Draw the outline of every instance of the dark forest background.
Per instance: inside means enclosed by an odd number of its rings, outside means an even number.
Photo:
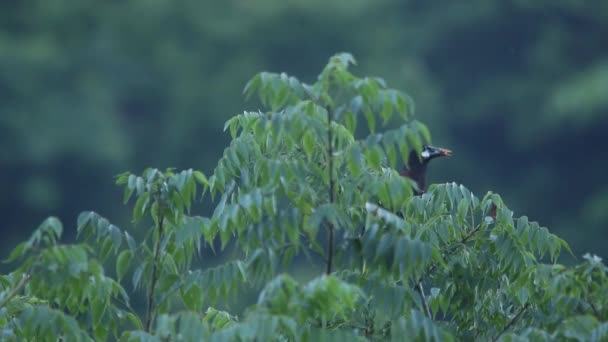
[[[431,128],[434,144],[454,149],[454,157],[433,164],[430,171],[431,182],[453,181],[464,184],[481,197],[488,190],[500,193],[517,215],[527,215],[569,241],[577,257],[587,251],[608,257],[605,247],[608,237],[608,184],[605,180],[608,157],[608,1],[547,0],[471,1],[324,0],[126,1],[0,1],[0,202],[1,258],[50,214],[62,219],[68,236],[74,236],[76,215],[84,210],[95,210],[123,227],[130,224],[129,209],[121,204],[122,190],[114,184],[114,175],[127,170],[139,173],[146,167],[195,168],[209,174],[230,139],[222,130],[224,122],[234,114],[262,107],[254,101],[245,102],[241,93],[246,81],[258,71],[284,71],[310,83],[334,52],[349,51],[359,60],[354,73],[383,76],[391,86],[405,91],[415,100],[417,117]],[[209,214],[208,200],[194,210]]]

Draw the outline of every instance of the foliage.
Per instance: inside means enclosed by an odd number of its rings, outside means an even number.
[[[415,184],[395,171],[399,163],[407,163],[411,151],[419,152],[432,139],[425,125],[415,120],[411,100],[379,78],[354,76],[348,69],[356,60],[346,53],[333,56],[312,85],[285,74],[259,73],[245,87],[246,96],[257,94],[270,111],[245,112],[227,121],[225,128],[233,138],[211,176],[190,169],[184,171],[147,169],[140,175],[125,173],[118,176],[116,183],[124,187],[124,202],[132,200],[134,228],[123,230],[93,211],[84,212],[77,218],[78,244],[61,244],[62,224],[55,218],[48,218],[26,241],[16,246],[7,261],[19,263],[13,272],[0,278],[0,325],[3,339],[163,341],[184,340],[409,340],[432,341],[472,340],[603,340],[607,338],[608,286],[607,268],[598,257],[587,255],[579,266],[568,267],[555,263],[563,249],[570,250],[565,242],[525,216],[516,218],[498,195],[490,192],[480,199],[463,186],[452,183],[432,185],[426,194],[413,196]],[[239,257],[213,268],[193,263],[205,248],[216,250],[218,239],[221,251],[234,244]],[[294,259],[304,256],[312,263],[321,260],[324,268],[312,280],[299,282],[287,272]],[[259,288],[258,302],[248,306],[240,317],[221,308],[235,302],[246,287]],[[218,203],[210,217],[192,215],[193,201],[207,193]],[[143,313],[136,310],[130,304],[132,297],[145,301]],[[137,240],[133,230],[148,227]]]
[[[228,139],[220,130],[228,115],[244,108],[236,95],[248,77],[258,69],[289,70],[305,81],[313,80],[328,55],[339,49],[353,51],[361,59],[360,70],[383,75],[393,87],[405,89],[414,97],[438,143],[453,147],[459,154],[445,169],[432,168],[433,177],[465,184],[478,195],[490,189],[508,199],[513,210],[542,221],[568,240],[578,255],[590,250],[606,258],[602,241],[606,240],[608,189],[604,181],[607,120],[605,91],[608,80],[606,44],[599,44],[608,33],[608,2],[600,1],[591,6],[572,0],[502,1],[472,0],[466,2],[378,0],[328,1],[315,0],[185,1],[178,5],[162,1],[80,2],[36,0],[0,3],[0,161],[2,168],[0,207],[3,216],[1,249],[7,252],[18,242],[27,238],[26,227],[35,226],[50,213],[68,221],[85,206],[112,215],[112,221],[119,226],[128,225],[128,208],[119,206],[107,175],[126,169],[139,170],[151,164],[198,168],[209,174]],[[566,187],[564,180],[575,176],[584,183]],[[66,229],[65,241],[72,241],[74,229]],[[205,200],[201,211],[212,210]],[[572,226],[585,226],[583,234]]]

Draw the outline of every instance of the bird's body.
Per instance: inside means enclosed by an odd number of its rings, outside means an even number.
[[[427,188],[426,183],[426,174],[429,161],[437,157],[452,156],[452,150],[425,145],[419,155],[415,150],[410,153],[408,163],[402,170],[400,173],[401,176],[409,178],[416,183],[416,185],[413,190],[416,195],[420,195],[426,192]],[[378,212],[383,209],[382,207],[382,203],[378,203],[378,205],[372,208],[371,212],[373,216],[378,216]],[[361,238],[365,232],[365,225],[361,229]],[[365,260],[362,261],[363,272],[365,272]],[[400,211],[395,214],[403,218],[403,215]]]
[[[420,195],[426,192],[427,189],[426,184],[426,172],[429,161],[437,157],[451,156],[452,150],[425,145],[419,155],[415,150],[410,153],[408,163],[401,171],[400,175],[408,178],[415,182],[415,186],[413,186],[413,191],[416,196]],[[379,201],[376,210],[372,212],[375,217],[377,214],[377,209],[382,208],[383,204]],[[362,228],[362,235],[364,231],[364,228]],[[398,213],[396,214],[400,215],[402,214]]]
[[[404,167],[400,174],[405,177],[409,178],[415,182],[417,186],[414,190],[415,194],[419,195],[425,192],[427,188],[426,177],[427,168],[429,161],[437,157],[451,156],[452,150],[425,145],[419,156],[416,151],[412,151],[409,156],[408,165]]]

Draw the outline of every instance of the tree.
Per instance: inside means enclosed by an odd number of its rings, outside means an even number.
[[[580,265],[568,268],[555,262],[563,249],[569,250],[567,243],[524,216],[516,219],[497,194],[489,193],[480,199],[460,184],[432,185],[426,194],[413,196],[413,183],[395,170],[400,161],[407,163],[411,150],[419,152],[432,139],[425,125],[413,119],[413,102],[404,94],[387,86],[382,78],[354,76],[347,68],[356,61],[350,54],[339,54],[331,58],[314,84],[306,84],[289,75],[263,72],[254,77],[244,89],[247,96],[257,94],[269,112],[245,112],[230,119],[225,126],[233,139],[210,177],[192,169],[183,171],[148,169],[140,175],[125,173],[117,176],[117,183],[125,188],[125,203],[134,197],[133,222],[151,226],[142,234],[120,229],[95,212],[84,212],[77,218],[78,244],[61,244],[62,223],[52,217],[43,222],[30,239],[16,246],[7,261],[19,263],[13,272],[0,278],[0,323],[3,339],[78,340],[172,341],[183,340],[426,340],[604,340],[608,335],[606,266],[596,257],[587,255]],[[218,239],[222,252],[231,243],[239,253],[238,258],[216,267],[196,267],[192,260],[205,248],[215,249]],[[323,262],[316,278],[302,284],[287,272],[294,259],[302,256],[312,263]],[[247,305],[241,318],[220,308],[236,301],[246,286],[261,288],[256,304]],[[212,217],[191,215],[192,202],[202,193],[218,200]],[[140,296],[146,304],[143,310],[133,309],[129,299]],[[127,291],[125,275],[129,274],[134,292]]]

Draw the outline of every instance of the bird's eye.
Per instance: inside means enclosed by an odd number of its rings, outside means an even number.
[[[421,153],[421,157],[425,159],[429,158],[430,156],[430,152],[427,150],[423,150]]]

